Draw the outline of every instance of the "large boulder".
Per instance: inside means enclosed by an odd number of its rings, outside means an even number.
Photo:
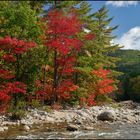
[[[105,111],[101,113],[97,116],[98,121],[99,120],[104,121],[114,121],[115,117],[114,113],[110,111]]]

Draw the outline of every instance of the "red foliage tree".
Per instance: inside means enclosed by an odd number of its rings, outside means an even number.
[[[72,78],[74,72],[75,74],[76,70],[75,69],[76,57],[83,43],[79,38],[78,35],[82,30],[82,25],[76,14],[76,9],[70,7],[68,11],[61,9],[53,8],[55,9],[50,10],[47,15],[43,18],[47,24],[46,25],[47,29],[45,33],[46,33],[45,41],[45,43],[44,43],[47,48],[48,52],[53,52],[53,83],[45,83],[45,77],[43,83],[40,82],[37,87],[37,96],[40,96],[42,98],[41,96],[45,96],[44,97],[44,99],[52,100],[51,101],[53,105],[57,100],[67,100],[71,98],[71,92],[76,90],[79,87],[74,84]],[[96,36],[92,34],[86,34],[86,35],[84,39],[88,40],[92,39]]]
[[[75,71],[74,67],[76,59],[77,54],[80,50],[82,43],[78,38],[78,33],[82,30],[80,21],[76,15],[75,10],[71,9],[67,12],[59,9],[52,9],[54,10],[50,10],[46,17],[43,18],[47,21],[46,39],[45,44],[49,51],[54,53],[54,61],[53,82],[50,86],[48,84],[40,86],[38,91],[37,92],[37,93],[48,94],[43,96],[45,97],[49,97],[53,104],[58,100],[66,100],[70,98],[71,94],[70,93],[78,88],[78,86],[74,85],[74,84],[71,77]],[[52,89],[49,90],[48,87]]]
[[[2,106],[3,104],[7,105],[13,95],[21,93],[25,94],[27,86],[23,83],[15,80],[17,80],[16,67],[19,56],[20,55],[28,51],[28,50],[36,45],[34,42],[26,42],[22,40],[19,40],[15,38],[12,39],[12,38],[8,36],[4,38],[0,38],[0,46],[1,62],[0,67],[1,65],[0,72],[0,102]],[[14,82],[12,82],[13,80],[11,79],[14,79]]]

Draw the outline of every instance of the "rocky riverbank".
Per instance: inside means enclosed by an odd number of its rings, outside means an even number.
[[[95,106],[87,109],[83,108],[79,109],[77,108],[73,108],[65,110],[54,110],[50,112],[48,112],[36,109],[29,109],[25,118],[16,121],[12,121],[6,116],[0,116],[0,133],[4,133],[2,132],[7,131],[12,126],[14,126],[21,127],[23,131],[28,131],[32,130],[34,125],[45,124],[43,123],[54,124],[58,124],[65,123],[66,125],[65,130],[68,131],[87,130],[92,130],[96,129],[95,125],[104,123],[109,124],[121,124],[130,123],[135,124],[140,121],[140,105],[131,101],[126,101],[118,103],[99,106]]]

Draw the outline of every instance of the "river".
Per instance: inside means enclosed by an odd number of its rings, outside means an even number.
[[[76,131],[72,132],[66,131],[66,128],[64,124],[54,125],[50,126],[46,125],[41,125],[29,131],[30,132],[21,131],[20,128],[12,129],[8,132],[6,133],[2,136],[0,136],[0,138],[17,139],[71,139],[69,138],[80,139],[101,139],[105,138],[106,139],[139,139],[140,137],[140,123],[136,123],[138,124],[123,124],[125,125],[116,124],[106,125],[98,126],[97,129],[90,131],[84,130]]]

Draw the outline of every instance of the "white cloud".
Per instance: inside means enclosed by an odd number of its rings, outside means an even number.
[[[106,4],[108,5],[112,5],[116,7],[126,7],[130,5],[137,5],[138,3],[138,1],[107,1]]]
[[[140,50],[140,26],[135,26],[137,27],[132,28],[127,32],[123,34],[120,38],[113,40],[113,43],[122,45],[125,46],[121,49],[127,49]]]

